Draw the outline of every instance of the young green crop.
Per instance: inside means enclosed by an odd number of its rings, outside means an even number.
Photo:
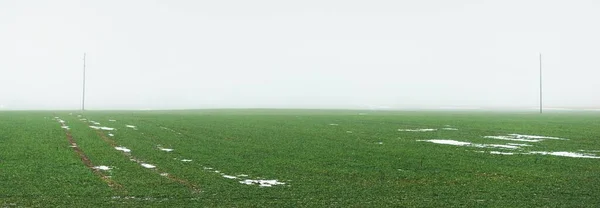
[[[549,114],[470,112],[416,112],[325,110],[191,110],[187,111],[81,112],[0,112],[0,202],[1,207],[22,206],[116,207],[146,206],[221,207],[421,207],[592,207],[599,205],[600,159],[565,157],[525,153],[547,151],[583,152],[600,155],[600,122],[600,114],[589,113]],[[443,139],[482,144],[505,144],[511,142],[486,138],[482,136],[508,135],[512,133],[558,137],[569,140],[547,140],[513,150],[436,144],[419,140]],[[71,146],[55,115],[66,122],[77,145],[95,166],[103,165],[112,169],[102,172],[121,187],[111,187],[83,163]],[[239,181],[263,179],[286,183],[267,187],[243,184]],[[513,151],[516,155],[494,155],[491,151]],[[434,131],[398,131],[398,129],[438,129]],[[117,130],[95,130],[89,126],[111,127]],[[116,150],[115,146],[127,148],[131,153]],[[145,169],[141,163],[157,166]],[[441,130],[450,127],[458,130]]]

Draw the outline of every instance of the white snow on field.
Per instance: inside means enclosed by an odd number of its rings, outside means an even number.
[[[464,142],[452,140],[439,140],[433,139],[435,140],[416,140],[419,141],[424,141],[438,144],[442,144],[460,146],[469,146],[483,148],[489,148],[487,147],[495,148],[499,148],[516,149],[520,147],[516,146],[509,145],[493,144],[475,144],[468,142]]]
[[[586,154],[570,152],[546,152],[538,151],[536,152],[530,152],[530,154],[535,154],[550,155],[567,157],[580,158],[591,158],[600,159],[600,156],[597,156],[593,154]]]
[[[514,153],[510,152],[504,152],[494,151],[490,151],[490,154],[494,154],[507,155],[514,155]]]
[[[58,123],[59,122],[64,124],[66,122],[64,120],[60,119],[58,119]]]
[[[115,147],[115,149],[120,151],[127,152],[125,153],[131,152],[131,150],[125,147]]]
[[[484,138],[493,139],[504,140],[513,141],[530,142],[539,142],[543,140],[539,139],[532,139],[522,138],[518,138],[511,136],[484,136]]]
[[[126,125],[126,127],[134,129],[137,129],[137,127],[132,125]]]
[[[70,129],[69,126],[61,126],[61,128],[68,130]]]
[[[105,166],[96,166],[92,168],[99,170],[104,170],[104,171],[112,169],[111,167]]]
[[[442,130],[446,130],[455,131],[459,130],[456,128],[442,128]]]
[[[167,173],[160,173],[161,176],[166,177],[170,175]]]
[[[110,133],[109,132],[108,136],[113,137],[114,137],[114,134]]]
[[[180,161],[185,162],[190,162],[193,160],[187,159],[183,159]]]
[[[544,136],[530,135],[513,134],[508,134],[511,136],[513,136],[517,138],[521,138],[536,139],[550,139],[563,140],[567,140],[567,139],[555,137]]]
[[[350,134],[354,132],[350,131],[346,131],[346,133],[350,133]]]
[[[98,122],[94,121],[88,121],[91,123],[95,125],[102,125]]]
[[[507,143],[507,145],[516,146],[523,146],[521,147],[530,146],[534,146],[529,144],[514,143]]]
[[[158,148],[162,151],[170,152],[174,151],[174,149],[162,148]]]
[[[98,130],[103,130],[112,131],[116,129],[114,128],[108,127],[92,126],[88,126],[91,128]]]
[[[150,168],[155,168],[157,167],[151,164],[143,163],[140,164],[140,165],[146,168],[152,169]]]
[[[116,120],[115,120],[110,119],[110,120],[107,121],[111,122],[116,122]]]
[[[509,134],[505,136],[484,136],[484,138],[495,139],[513,141],[532,142],[538,142],[542,141],[546,139],[565,140],[567,140],[567,139],[555,137],[542,136],[532,135],[511,134],[510,134]]]
[[[278,180],[254,180],[246,179],[248,180],[238,181],[243,184],[250,185],[257,184],[262,187],[270,187],[276,185],[284,185],[285,183],[277,181]]]
[[[334,126],[338,126],[340,124],[332,123],[328,125]]]
[[[454,141],[456,140],[417,140],[420,141],[425,141],[439,144],[443,144],[459,146],[468,146],[472,144],[468,142]]]
[[[236,176],[226,175],[221,175],[225,178],[232,179],[237,179],[237,177]]]
[[[435,131],[438,129],[398,129],[398,131],[405,132],[428,132]]]

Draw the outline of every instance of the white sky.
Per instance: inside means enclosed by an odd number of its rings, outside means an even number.
[[[429,107],[514,107],[531,108],[538,105],[538,52],[543,53],[545,104],[549,107],[600,108],[600,26],[600,2],[592,0],[553,1],[547,0],[509,0],[487,1],[463,0],[429,0],[413,1],[385,0],[356,1],[350,0],[306,0],[300,1],[262,0],[174,1],[160,0],[96,1],[58,0],[54,1],[0,0],[0,109],[75,109],[81,106],[82,54],[87,51],[87,108],[92,109],[145,109],[260,107],[306,108]]]

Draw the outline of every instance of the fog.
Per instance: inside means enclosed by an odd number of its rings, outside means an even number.
[[[25,109],[76,109],[81,108],[83,53],[87,53],[87,72],[86,109],[182,109],[217,108],[352,108],[391,109],[414,108],[535,108],[539,102],[539,52],[543,58],[544,105],[550,108],[600,108],[600,63],[600,26],[600,3],[592,0],[557,1],[537,0],[525,1],[509,0],[487,1],[458,0],[454,1],[438,0],[408,1],[386,0],[356,1],[351,0],[257,1],[233,0],[205,1],[130,0],[76,1],[65,0],[49,1],[1,0],[0,8],[0,110]]]

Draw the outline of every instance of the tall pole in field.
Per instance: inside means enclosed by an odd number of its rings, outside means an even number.
[[[82,104],[82,111],[85,111],[85,91],[86,83],[85,85],[86,77],[86,53],[84,53],[83,60],[83,87]]]
[[[540,72],[539,74],[540,78],[539,82],[540,86],[539,93],[540,93],[539,98],[539,109],[541,115],[543,111],[543,102],[542,104],[543,99],[542,88],[543,90],[542,79],[542,56],[540,52],[539,54],[539,64]]]

